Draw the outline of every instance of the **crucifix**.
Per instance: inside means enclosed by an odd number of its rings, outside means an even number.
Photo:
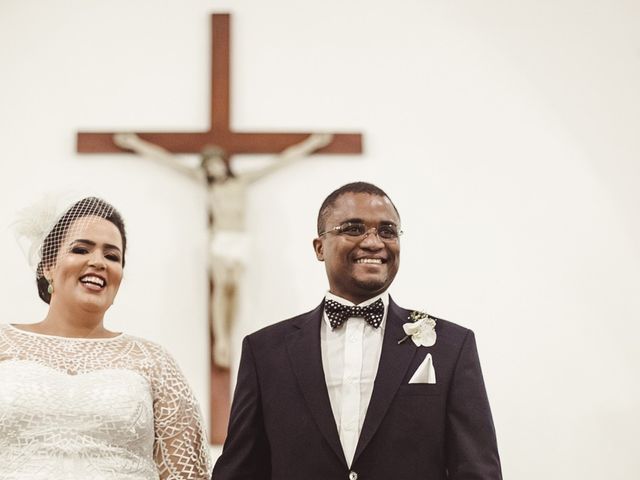
[[[243,193],[248,180],[239,187],[237,183],[225,183],[229,180],[236,180],[232,172],[230,160],[234,154],[279,154],[272,166],[260,173],[267,173],[305,155],[314,153],[337,154],[357,154],[362,152],[362,136],[358,133],[341,133],[327,134],[259,132],[238,132],[231,129],[230,97],[230,14],[212,14],[212,40],[210,111],[210,126],[208,130],[197,132],[138,132],[134,133],[102,132],[78,132],[77,137],[77,153],[129,153],[133,151],[158,160],[205,182],[210,194],[208,217],[211,246],[220,241],[220,236],[216,237],[216,230],[224,220],[224,208],[234,206],[228,203],[230,198],[236,199],[240,196],[220,196],[222,184],[228,186],[227,191]],[[213,444],[222,444],[226,435],[231,399],[230,382],[230,372],[225,362],[212,360],[210,382],[210,439]],[[216,306],[214,302],[221,290],[220,280],[213,271],[214,255],[209,260],[210,299],[209,308],[212,359],[216,358],[216,331],[215,324],[224,325],[220,318],[215,319]],[[201,168],[199,173],[182,165],[171,155],[178,153],[195,153],[201,156]],[[229,292],[233,293],[233,283]],[[256,178],[262,175],[252,175]]]

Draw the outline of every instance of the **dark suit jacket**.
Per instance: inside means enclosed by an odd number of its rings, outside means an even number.
[[[323,304],[312,311],[265,328],[245,338],[231,413],[228,435],[223,452],[213,471],[213,480],[283,480],[287,479],[326,480],[356,478],[360,480],[498,480],[502,478],[494,428],[483,380],[473,332],[448,321],[436,319],[437,342],[431,347],[418,347],[409,339],[401,344],[396,343],[404,336],[402,325],[408,321],[410,311],[400,307],[390,300],[380,361],[372,395],[351,469],[346,464],[331,407],[322,366],[320,339]],[[408,384],[409,380],[428,353],[432,353],[437,384]]]

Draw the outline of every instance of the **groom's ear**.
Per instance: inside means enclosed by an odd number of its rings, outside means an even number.
[[[323,244],[323,240],[320,238],[315,238],[313,241],[313,245],[317,260],[322,261],[324,261]]]

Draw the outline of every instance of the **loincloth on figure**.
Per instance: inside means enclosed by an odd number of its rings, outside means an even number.
[[[237,231],[214,231],[210,247],[210,253],[217,261],[227,265],[239,264],[246,265],[248,261],[250,252],[250,241],[249,237],[246,233]]]

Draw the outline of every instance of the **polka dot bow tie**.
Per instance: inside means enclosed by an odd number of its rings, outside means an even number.
[[[381,298],[365,307],[344,305],[336,301],[327,299],[325,302],[325,311],[330,322],[332,328],[339,328],[349,317],[361,317],[374,328],[379,328],[384,314],[384,305]]]

